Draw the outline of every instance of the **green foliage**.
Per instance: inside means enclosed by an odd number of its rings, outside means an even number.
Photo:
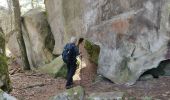
[[[3,83],[4,85],[1,87],[0,88],[4,91],[10,92],[9,91],[11,90],[10,83],[11,83],[9,77],[8,73],[8,69],[7,60],[8,60],[6,56],[5,55],[5,40],[3,36],[3,34],[4,33],[0,32],[0,79]]]
[[[3,53],[4,55],[5,51],[5,40],[1,32],[0,34],[0,50],[1,48],[3,52],[0,51],[0,53]]]
[[[5,85],[1,87],[1,89],[8,92],[11,91],[10,83],[11,83],[9,78],[8,71],[7,61],[7,57],[3,55],[0,54],[0,78],[3,76],[5,76],[5,78],[6,79],[2,80],[4,84]]]
[[[4,55],[0,55],[0,75],[5,74],[7,71],[7,67],[6,69],[7,65],[7,59]]]
[[[97,64],[98,64],[98,60],[100,51],[100,47],[86,40],[85,43],[85,48],[87,51],[90,57],[89,59],[93,62]]]

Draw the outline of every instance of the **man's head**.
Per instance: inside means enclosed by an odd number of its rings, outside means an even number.
[[[71,37],[71,38],[70,42],[73,43],[75,43],[76,45],[77,39],[76,37]]]

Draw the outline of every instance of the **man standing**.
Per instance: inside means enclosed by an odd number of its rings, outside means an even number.
[[[76,45],[77,39],[74,37],[72,37],[70,43],[67,43],[64,48],[62,55],[63,60],[67,65],[67,78],[66,89],[72,88],[73,86],[73,77],[76,71],[77,67],[76,63],[77,61],[76,57],[79,55],[79,50],[77,46]]]

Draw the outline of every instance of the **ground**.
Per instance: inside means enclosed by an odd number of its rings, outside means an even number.
[[[86,96],[93,92],[105,92],[118,91],[122,91],[126,93],[126,96],[127,100],[168,100],[170,97],[170,76],[164,76],[160,77],[157,79],[152,79],[145,81],[137,81],[135,85],[129,86],[121,85],[117,85],[113,83],[106,79],[103,79],[95,82],[96,73],[96,69],[97,69],[96,65],[91,62],[87,59],[87,55],[85,51],[83,54],[83,61],[82,65],[80,65],[74,77],[75,82],[74,86],[82,85],[84,88],[86,92]],[[66,80],[63,78],[53,78],[53,77],[46,74],[29,71],[23,72],[20,68],[16,63],[13,63],[9,70],[13,88],[13,90],[10,94],[21,100],[49,100],[49,98],[65,90],[65,86]]]

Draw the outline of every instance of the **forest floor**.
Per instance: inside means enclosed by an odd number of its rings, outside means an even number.
[[[126,98],[129,98],[126,100],[170,100],[170,77],[162,76],[157,79],[152,79],[145,81],[137,81],[135,85],[129,86],[121,85],[117,85],[105,79],[98,81],[94,82],[96,76],[96,72],[97,68],[95,64],[91,63],[87,58],[88,57],[84,56],[83,58],[82,69],[80,66],[76,73],[74,77],[75,82],[74,86],[82,85],[86,91],[86,95],[88,95],[94,92],[104,92],[121,91],[127,93]],[[46,74],[34,72],[35,71],[22,71],[19,66],[15,63],[14,62],[9,70],[13,88],[13,90],[11,93],[12,96],[14,96],[20,100],[49,100],[49,98],[65,90],[65,86],[66,80],[63,78],[53,78],[53,77]],[[87,55],[85,51],[83,55],[86,55]],[[80,72],[81,70],[81,74],[80,76]]]

